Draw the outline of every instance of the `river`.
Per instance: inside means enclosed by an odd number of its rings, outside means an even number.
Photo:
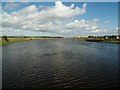
[[[2,87],[5,88],[60,88],[87,88],[97,88],[101,87],[106,88],[113,88],[118,86],[118,44],[114,44],[97,42],[91,42],[72,40],[35,40],[33,41],[29,41],[11,44],[10,45],[2,46]]]

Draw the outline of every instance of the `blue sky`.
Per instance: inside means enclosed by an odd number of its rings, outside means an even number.
[[[60,2],[59,0],[59,2],[55,4],[55,2],[29,2],[21,3],[23,2],[16,3],[14,2],[10,3],[6,2],[2,3],[2,7],[3,11],[2,12],[1,11],[3,27],[2,25],[3,31],[2,29],[3,35],[29,35],[33,36],[38,35],[53,35],[72,36],[79,36],[98,35],[102,35],[117,34],[118,32],[118,3],[116,2],[71,2]],[[13,17],[13,22],[11,21],[10,23],[10,21]],[[30,28],[31,24],[33,27]],[[33,10],[32,12],[30,11]],[[31,18],[33,19],[28,19]],[[6,19],[8,20],[3,20]],[[33,23],[28,23],[31,22]],[[58,12],[57,10],[58,8]],[[9,31],[8,29],[9,27]]]
[[[119,0],[60,0],[63,2],[119,2]],[[23,1],[23,2],[27,1],[32,2],[55,2],[57,0],[0,0],[3,2],[19,2]]]
[[[101,22],[101,24],[105,22],[104,21],[108,20],[111,21],[110,26],[112,25],[113,26],[117,26],[118,22],[117,23],[118,19],[118,3],[116,2],[112,3],[114,2],[103,2],[105,3],[101,2],[87,2],[87,10],[86,14],[83,15],[76,18],[80,18],[83,19],[81,18],[87,19],[91,20],[90,19],[98,18]],[[77,6],[81,7],[83,4],[84,3],[77,2],[73,3]],[[67,5],[73,4],[71,3],[73,2],[69,3],[64,3]]]

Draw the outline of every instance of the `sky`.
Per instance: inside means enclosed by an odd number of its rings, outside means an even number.
[[[0,14],[1,19],[0,22],[1,23],[0,27],[2,27],[2,35],[21,36],[25,36],[23,35],[30,36],[88,36],[93,35],[97,36],[110,35],[114,35],[118,34],[118,3],[116,2],[67,2],[57,1],[57,0],[54,2],[27,2],[29,1],[23,2],[2,2]]]

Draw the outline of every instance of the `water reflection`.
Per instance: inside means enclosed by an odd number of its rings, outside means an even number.
[[[0,46],[0,89],[2,89],[2,46]]]
[[[64,87],[117,87],[118,79],[118,45],[116,44],[89,42],[80,41],[66,40],[42,40],[38,41],[31,41],[19,43],[11,44],[12,45],[3,46],[3,52],[2,50],[3,56],[3,88],[14,88],[12,87],[19,88],[25,87],[30,88],[43,88]]]

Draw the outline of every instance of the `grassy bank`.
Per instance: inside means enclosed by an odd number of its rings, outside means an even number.
[[[40,40],[44,38],[8,38],[9,41],[3,40],[5,39],[0,39],[0,45],[5,45],[14,43],[19,42],[21,42],[33,40]]]
[[[13,43],[18,42],[28,41],[28,39],[20,38],[8,38],[9,41],[7,41],[3,39],[0,40],[0,45],[5,45]]]
[[[107,40],[94,38],[94,39],[84,37],[82,38],[8,38],[9,41],[7,41],[3,39],[0,38],[0,45],[5,45],[14,43],[19,42],[21,42],[33,40],[40,40],[53,39],[60,39],[73,40],[87,41],[92,42],[103,42],[107,43],[120,44],[120,41],[118,40]]]
[[[106,41],[101,41],[107,43],[119,44],[120,44],[120,41],[115,40],[117,41],[109,40],[104,40]]]
[[[112,39],[106,39],[108,40],[101,38],[87,38],[87,41],[96,42],[100,42],[111,43],[116,44],[120,44],[120,40]]]
[[[6,45],[14,43],[27,41],[34,40],[42,40],[55,39],[60,39],[58,38],[8,38],[8,41],[4,40],[5,39],[0,38],[0,45]]]
[[[85,37],[81,37],[83,38],[65,38],[68,40],[77,40],[86,41],[88,39]]]
[[[67,38],[67,40],[78,40],[83,41],[96,42],[100,42],[109,43],[116,44],[120,44],[120,40],[110,39],[106,40],[102,38],[101,39],[99,38],[91,38],[83,37],[81,38]]]

